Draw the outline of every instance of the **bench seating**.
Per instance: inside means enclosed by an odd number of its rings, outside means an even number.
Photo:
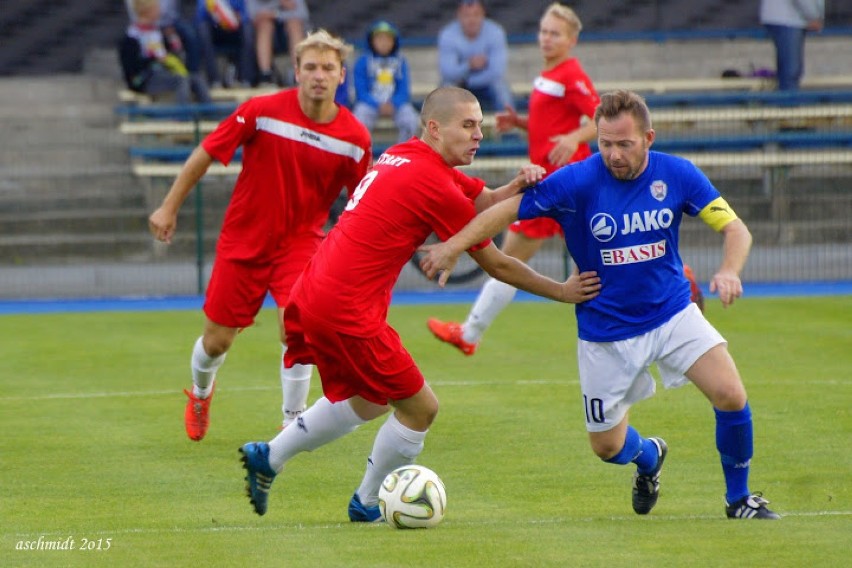
[[[748,106],[731,106],[715,108],[665,108],[653,111],[652,117],[655,126],[697,123],[708,124],[716,122],[736,122],[743,123],[764,122],[789,123],[795,121],[852,121],[852,104],[825,104],[800,106],[789,108],[784,107]],[[219,120],[202,119],[197,122],[186,116],[180,117],[177,108],[158,113],[155,119],[145,120],[122,121],[119,126],[120,133],[128,135],[191,135],[197,132],[202,135],[208,134],[218,125]],[[487,113],[484,117],[483,129],[492,130],[496,124],[495,114]],[[387,131],[394,129],[391,119],[383,118],[378,121],[376,130]],[[173,118],[160,118],[166,115],[173,115]]]
[[[775,79],[742,77],[727,78],[711,77],[707,78],[677,78],[611,81],[598,81],[594,84],[599,93],[621,88],[633,90],[646,95],[672,93],[697,93],[741,91],[746,92],[771,92],[775,87]],[[802,91],[813,90],[852,89],[852,75],[806,76],[801,81]],[[219,88],[211,89],[211,98],[215,101],[225,101],[242,102],[253,96],[276,92],[278,87],[270,88]],[[152,97],[123,88],[118,94],[120,103],[149,104],[153,102]],[[425,83],[412,83],[412,97],[417,100],[422,100],[436,85]],[[512,92],[521,99],[529,96],[532,86],[531,82],[523,82],[518,81],[510,84]]]
[[[145,135],[190,135],[196,133],[196,129],[199,134],[204,135],[213,131],[220,121],[203,119],[196,122],[191,119],[152,119],[154,120],[122,121],[119,126],[119,131],[123,134],[134,136]],[[395,128],[391,119],[381,117],[376,123],[376,131],[389,132]],[[484,116],[483,129],[493,129],[496,124],[495,114],[488,114]]]
[[[717,151],[732,152],[742,150],[774,149],[785,150],[815,148],[852,148],[852,131],[805,132],[773,132],[704,136],[658,137],[654,144],[653,148],[660,151],[680,154]],[[137,160],[169,162],[183,162],[188,158],[194,147],[186,145],[172,145],[168,146],[135,146],[130,148],[130,157]],[[482,141],[477,156],[477,160],[484,157],[507,158],[519,157],[526,160],[528,146],[524,140],[515,137],[500,141]],[[376,158],[391,145],[386,143],[372,146]],[[239,161],[242,157],[239,148],[233,160]]]
[[[662,138],[667,135],[666,130],[679,131],[695,129],[718,130],[717,124],[725,123],[726,130],[774,131],[788,127],[803,129],[821,129],[828,124],[830,129],[848,127],[852,122],[852,90],[846,91],[802,91],[794,94],[774,92],[696,93],[670,93],[648,97],[654,123]],[[163,138],[172,137],[171,142],[195,142],[213,130],[221,119],[230,114],[237,107],[235,102],[183,105],[121,105],[115,110],[122,118],[118,129],[124,134],[136,137]],[[377,145],[395,140],[395,129],[391,120],[384,118],[379,120],[374,135]],[[494,113],[486,113],[483,125],[487,139],[494,139],[496,120]]]
[[[645,94],[658,135],[653,149],[681,155],[705,170],[712,179],[760,181],[764,197],[769,197],[771,209],[783,217],[787,184],[795,177],[826,177],[834,184],[837,177],[852,178],[852,90],[806,90],[790,93],[763,90],[758,81],[728,83],[726,78],[724,86],[739,84],[737,88],[722,88],[718,85],[682,82],[674,92],[659,88]],[[134,140],[130,153],[133,173],[152,185],[167,183],[178,174],[197,141],[215,128],[221,119],[235,109],[238,102],[231,100],[204,105],[167,105],[127,104],[121,107],[120,131]],[[526,140],[519,132],[495,136],[488,131],[474,163],[462,169],[491,182],[507,178],[528,162]],[[396,135],[391,120],[381,119],[374,134],[373,150],[376,157],[389,146]],[[238,153],[230,166],[214,163],[207,172],[208,176],[237,176],[242,169]],[[493,130],[496,122],[494,113],[487,113],[484,122],[485,130]],[[641,90],[639,84],[618,85]],[[651,81],[642,87],[652,89]],[[258,94],[252,90],[246,96]]]
[[[793,151],[767,151],[757,150],[747,151],[683,152],[678,154],[690,160],[701,168],[751,167],[760,169],[812,165],[842,165],[852,167],[852,149],[820,150],[802,149]],[[516,171],[528,162],[526,156],[506,156],[477,157],[472,165],[462,168],[474,171]],[[174,178],[182,169],[182,162],[137,162],[132,165],[134,175],[141,177],[164,178]],[[207,176],[237,175],[241,170],[241,162],[235,161],[226,166],[215,162],[207,172]]]

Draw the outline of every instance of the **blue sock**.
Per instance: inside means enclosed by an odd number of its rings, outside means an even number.
[[[753,455],[753,430],[751,412],[747,402],[745,407],[738,411],[722,411],[714,408],[716,416],[716,444],[721,458],[721,462],[726,484],[726,501],[731,504],[749,495],[748,481],[750,460]]]
[[[657,466],[659,459],[658,446],[648,438],[641,438],[642,445],[641,448],[641,452],[635,457],[633,461],[637,466],[638,473],[643,475],[652,473]]]
[[[632,426],[628,426],[624,445],[619,453],[605,461],[609,463],[624,465],[632,462],[636,464],[640,474],[650,473],[656,467],[658,458],[657,447],[654,443],[647,439],[640,436],[638,432]]]

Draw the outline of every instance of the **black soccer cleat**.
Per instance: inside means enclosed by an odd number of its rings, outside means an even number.
[[[658,451],[658,460],[656,468],[650,474],[641,474],[636,472],[633,479],[632,504],[634,510],[637,514],[644,515],[649,513],[656,504],[659,495],[660,487],[659,477],[667,454],[667,446],[664,440],[656,437],[652,437],[648,439],[653,442],[657,447]]]
[[[745,497],[732,504],[727,504],[726,509],[726,514],[729,519],[754,519],[777,520],[782,517],[765,506],[770,502],[763,498],[761,493],[758,492]]]

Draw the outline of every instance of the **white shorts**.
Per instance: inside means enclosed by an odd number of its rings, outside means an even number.
[[[294,8],[286,11],[281,5],[280,0],[248,0],[247,5],[249,15],[253,20],[259,13],[268,12],[274,12],[279,21],[284,21],[292,19],[299,19],[307,22],[309,18],[309,13],[305,0],[294,0]]]
[[[654,378],[650,372],[650,366],[656,362],[663,385],[667,388],[680,387],[688,382],[685,373],[702,355],[717,345],[727,343],[718,331],[708,322],[695,304],[691,304],[660,327],[642,335],[615,342],[591,342],[579,340],[578,347],[579,375],[588,432],[601,432],[610,430],[620,423],[632,405],[654,395],[656,387]]]

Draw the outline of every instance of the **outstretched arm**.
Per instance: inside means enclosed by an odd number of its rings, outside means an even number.
[[[199,144],[195,149],[185,163],[159,208],[152,213],[149,218],[149,230],[158,240],[169,243],[176,230],[178,211],[191,191],[206,172],[212,163],[214,158]]]
[[[473,252],[469,252],[470,256],[492,277],[515,287],[540,296],[561,302],[572,303],[580,303],[590,300],[598,295],[601,287],[600,279],[594,271],[580,273],[576,268],[565,282],[558,282],[537,272],[521,261],[502,252],[492,243],[486,248]]]
[[[485,188],[477,197],[474,203],[477,212],[480,212],[516,194],[525,188],[530,186],[543,179],[546,171],[543,167],[533,164],[528,164],[523,166],[515,177],[505,185],[495,189]]]
[[[601,287],[600,279],[594,271],[580,273],[576,268],[565,282],[559,282],[538,273],[523,262],[501,251],[491,242],[486,248],[468,252],[472,258],[491,276],[515,287],[559,302],[578,303],[587,301],[597,296]],[[515,195],[493,206],[478,215],[460,231],[443,243],[421,246],[418,250],[424,254],[420,262],[421,269],[429,279],[439,276],[438,284],[444,287],[461,254],[471,247],[496,234],[517,219],[521,195]]]
[[[460,231],[445,242],[432,245],[423,245],[419,250],[425,253],[420,263],[421,269],[429,279],[433,278],[440,272],[438,283],[443,288],[460,255],[469,248],[495,235],[504,229],[517,218],[521,195],[515,195],[489,208],[478,215]]]

